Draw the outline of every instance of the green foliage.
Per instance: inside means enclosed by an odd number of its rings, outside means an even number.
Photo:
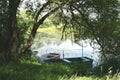
[[[97,66],[94,70],[96,71],[92,71],[97,75],[101,75],[101,76],[109,74],[112,75],[118,74],[116,73],[120,72],[120,59],[118,58],[113,58],[109,60],[110,61],[105,62],[99,66]]]
[[[5,80],[17,80],[15,79],[19,80],[23,79],[21,80],[54,80],[54,79],[58,80],[59,77],[65,75],[69,75],[69,73],[70,75],[69,70],[66,69],[65,66],[61,65],[57,65],[53,64],[50,65],[46,64],[37,65],[31,64],[4,64],[0,66],[0,79]]]
[[[18,34],[19,38],[19,48],[21,48],[28,39],[31,32],[31,29],[33,25],[33,19],[31,15],[30,14],[26,14],[27,11],[26,10],[22,10],[22,9],[18,12],[17,17],[18,17],[19,31],[19,36]]]
[[[81,77],[79,76],[74,75],[70,77],[71,78],[64,76],[59,79],[60,80],[104,80],[104,78],[93,76],[83,76]],[[109,79],[108,78],[108,80],[109,80]]]
[[[88,61],[89,62],[86,62],[82,63],[84,62],[79,63],[81,62],[76,62],[69,66],[71,66],[71,69],[73,69],[73,73],[76,73],[78,75],[89,75],[92,69],[92,63]]]
[[[34,56],[31,50],[27,50],[25,54],[24,53],[23,57],[19,58],[19,62],[22,63],[38,63],[38,61],[36,57],[35,58],[35,54]]]
[[[62,13],[62,15],[65,15],[60,18],[63,18],[63,24],[65,24],[66,31],[64,28],[64,32],[71,30],[71,34],[72,32],[74,35],[74,41],[79,41],[81,39],[89,38],[94,41],[96,40],[98,45],[100,45],[101,51],[103,55],[108,54],[106,55],[112,54],[114,58],[114,56],[118,56],[120,51],[120,41],[119,37],[120,31],[119,22],[120,24],[119,15],[119,4],[118,0],[109,0],[111,1],[105,0],[90,0],[84,1],[80,0],[78,1],[66,6],[66,7],[67,8],[63,9],[67,11]],[[69,15],[66,14],[68,11]]]
[[[120,30],[119,23],[120,25],[119,12],[119,5],[118,0],[68,0],[52,0],[48,1],[48,4],[40,2],[37,0],[31,1],[33,0],[28,1],[28,0],[25,3],[25,10],[18,12],[19,0],[13,2],[9,0],[1,0],[0,3],[0,30],[0,44],[1,42],[0,49],[0,53],[2,52],[6,52],[7,47],[6,46],[10,45],[9,48],[12,50],[8,50],[8,53],[11,55],[17,56],[16,55],[14,55],[21,51],[18,50],[22,48],[27,49],[31,46],[28,46],[28,48],[24,48],[25,45],[31,45],[32,43],[32,39],[30,40],[29,38],[34,38],[36,34],[38,27],[47,27],[53,25],[53,22],[55,25],[60,25],[64,26],[63,30],[63,34],[65,37],[67,36],[76,40],[87,38],[90,38],[97,41],[101,48],[102,53],[105,54],[111,54],[115,56],[118,56],[120,51],[120,39],[119,41],[120,35]],[[40,33],[40,35],[43,34],[42,36],[46,36],[41,40],[42,42],[45,38],[49,43],[49,39],[47,39],[48,36],[52,37],[59,38],[60,31],[62,30],[62,27],[60,27],[56,30],[53,28],[46,30],[44,28],[44,32]],[[59,7],[55,12],[58,12],[54,14],[54,8]],[[13,50],[17,52],[15,53],[9,53]],[[8,22],[9,22],[13,25],[8,25]],[[53,31],[52,35],[48,34]],[[17,15],[17,22],[16,20],[16,13]],[[8,17],[11,17],[9,21],[8,18]],[[14,14],[11,14],[13,10]],[[52,13],[52,17],[48,17],[51,15]],[[46,23],[45,20],[49,20]],[[11,43],[7,42],[11,40]],[[51,18],[50,20],[46,18]],[[42,26],[43,22],[45,24]],[[45,32],[50,32],[48,33],[46,34]],[[90,15],[95,14],[92,16]],[[13,23],[10,22],[14,21]],[[22,0],[21,3],[22,5]],[[9,5],[12,4],[14,5]]]
[[[109,74],[103,77],[99,77],[94,75],[90,76],[78,76],[75,74],[71,74],[71,71],[69,67],[61,64],[30,64],[26,63],[28,64],[24,63],[20,64],[15,63],[17,64],[13,63],[3,63],[5,64],[1,64],[0,69],[0,79],[3,80],[118,80],[120,79],[119,75],[120,76],[119,72],[118,74],[117,72],[114,76],[109,75]]]
[[[1,0],[0,3],[0,45],[1,43],[0,47],[0,51],[4,50],[5,46],[7,40],[5,39],[8,39],[6,35],[8,35],[7,30],[9,29],[5,26],[7,25],[6,22],[7,18],[8,20],[8,16],[7,13],[8,15],[7,10],[7,1],[3,0]]]

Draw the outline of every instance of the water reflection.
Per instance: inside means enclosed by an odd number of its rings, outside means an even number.
[[[100,53],[99,55],[99,51],[97,48],[96,50],[91,47],[90,44],[89,40],[81,41],[80,44],[82,45],[79,45],[70,41],[71,40],[67,40],[65,41],[60,44],[59,45],[55,43],[56,42],[49,44],[44,43],[46,42],[41,43],[43,44],[43,47],[39,48],[40,47],[36,48],[33,48],[37,46],[35,43],[32,47],[31,46],[32,51],[36,51],[39,52],[35,55],[40,58],[42,58],[40,57],[44,54],[52,53],[56,53],[60,54],[60,58],[62,59],[63,57],[66,58],[81,57],[88,57],[93,59],[93,64],[94,66],[98,65],[100,58],[99,59]]]

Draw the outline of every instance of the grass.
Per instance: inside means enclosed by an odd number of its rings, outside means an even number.
[[[22,64],[14,64],[10,63],[12,64],[1,64],[0,67],[0,80],[54,80],[54,79],[58,80],[59,78],[60,77],[64,75],[69,75],[69,69],[66,67],[61,66],[57,65],[53,66],[55,65],[41,64],[43,65],[37,64],[24,64],[26,63]]]
[[[40,64],[24,63],[17,63],[19,64],[15,63],[17,64],[13,63],[3,63],[5,64],[0,64],[0,80],[120,80],[120,76],[117,75],[117,77],[112,77],[108,76],[102,77],[98,77],[94,75],[88,76],[78,76],[75,74],[73,72],[69,67],[64,65],[58,64]]]

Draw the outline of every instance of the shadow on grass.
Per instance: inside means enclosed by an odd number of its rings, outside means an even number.
[[[0,80],[59,80],[60,77],[65,75],[70,76],[72,72],[71,72],[70,68],[64,65],[58,64],[50,64],[52,65],[46,64],[38,64],[40,65],[36,64],[25,64],[27,63],[23,64],[16,64],[10,63],[12,64],[1,64],[0,67]]]

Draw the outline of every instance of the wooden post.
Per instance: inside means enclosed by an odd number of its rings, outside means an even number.
[[[64,49],[63,51],[63,60],[64,58]]]
[[[82,58],[83,56],[83,42],[82,44]]]

